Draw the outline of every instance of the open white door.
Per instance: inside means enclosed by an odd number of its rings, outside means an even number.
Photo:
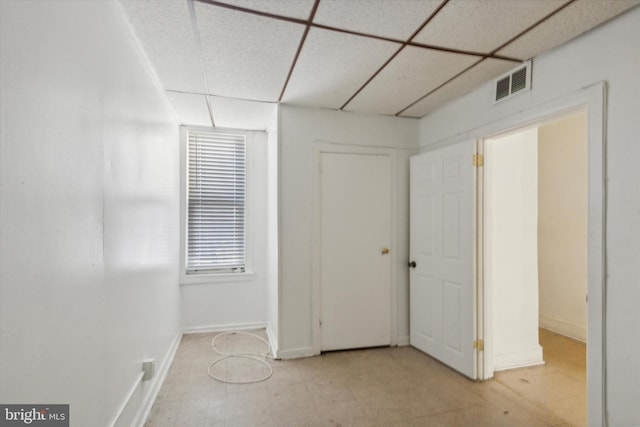
[[[474,226],[474,206],[473,202],[474,182],[474,169],[473,165],[474,141],[466,141],[426,152],[411,158],[410,197],[410,247],[411,265],[416,264],[410,271],[410,344],[472,379],[477,379],[475,340],[475,306],[473,262]]]

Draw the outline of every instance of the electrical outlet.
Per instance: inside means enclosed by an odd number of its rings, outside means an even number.
[[[145,381],[152,379],[154,375],[155,369],[155,360],[153,359],[148,359],[143,361],[143,365],[142,367],[144,374],[142,380]]]

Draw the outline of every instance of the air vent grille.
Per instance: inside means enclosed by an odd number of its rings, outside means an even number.
[[[508,76],[498,81],[497,80],[496,89],[496,100],[499,100],[505,97],[509,96],[510,92],[509,88],[510,86],[510,77]]]
[[[511,94],[521,90],[526,88],[527,76],[527,67],[523,67],[512,74],[511,79]]]
[[[508,98],[516,93],[530,89],[531,75],[531,60],[523,66],[508,74],[503,76],[496,80],[495,87],[495,94],[494,103]]]

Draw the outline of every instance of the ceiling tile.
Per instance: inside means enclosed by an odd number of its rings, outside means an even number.
[[[309,17],[315,0],[218,0],[219,2],[272,14],[307,20]]]
[[[206,99],[205,95],[192,94],[167,91],[167,97],[168,97],[180,124],[187,125],[208,126],[212,126],[208,108],[206,103]]]
[[[120,1],[130,21],[135,33],[154,68],[164,88],[183,91],[206,93],[207,89],[204,82],[200,57],[197,47],[188,9],[187,1],[125,0]]]
[[[302,104],[309,106],[338,109],[347,101],[400,46],[399,44],[313,28],[309,33],[284,95],[283,102]]]
[[[481,62],[458,77],[440,88],[403,112],[400,116],[407,117],[421,117],[449,102],[466,94],[477,88],[481,85],[513,69],[519,65],[513,62],[494,59],[486,59]]]
[[[363,33],[404,40],[408,39],[442,2],[441,0],[388,0],[384,1],[376,0],[321,0],[314,19],[314,23],[340,28]]]
[[[563,4],[567,0],[546,0],[542,1],[522,0],[451,0],[414,39],[415,42],[474,52],[480,52],[487,53],[491,52]]]
[[[478,61],[478,57],[419,48],[408,46],[364,88],[345,109],[351,111],[375,113],[393,115],[474,63]]]
[[[525,59],[531,58],[562,44],[591,28],[609,19],[631,7],[640,4],[640,0],[580,0],[573,3],[552,17],[499,51],[500,55],[514,56]]]
[[[272,103],[248,101],[212,96],[209,97],[216,127],[220,127],[236,129],[259,130],[266,130],[273,116],[276,103]]]
[[[196,3],[195,8],[209,88],[212,94],[223,96],[264,101],[277,101],[285,81],[305,27],[301,25],[257,16],[200,3]]]

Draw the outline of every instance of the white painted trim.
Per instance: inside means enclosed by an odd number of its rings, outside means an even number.
[[[143,427],[147,419],[158,394],[166,378],[182,338],[182,333],[178,333],[174,339],[162,362],[158,370],[150,390],[139,409],[131,424],[132,426]]]
[[[108,427],[115,427],[120,419],[124,411],[130,403],[131,399],[140,385],[142,381],[144,376],[144,372],[140,372],[138,376],[131,387],[125,398],[122,402],[111,422]]]
[[[279,255],[283,253],[281,233],[283,229],[282,216],[280,213],[284,211],[282,207],[281,187],[282,177],[282,156],[280,132],[281,117],[280,110],[280,104],[276,104],[275,113],[275,130],[277,135],[276,142],[276,163],[275,167],[276,171],[276,214],[277,230],[276,234],[277,242],[277,247],[276,266],[277,272],[276,276],[277,284],[277,306],[275,309],[277,321],[276,330],[271,332],[276,332],[274,343],[277,347],[275,357],[281,358],[282,334],[283,317],[284,317],[282,306],[284,308],[282,284],[282,257]]]
[[[484,203],[485,193],[483,168],[475,167],[474,176],[474,192],[473,196],[474,214],[474,236],[473,249],[474,295],[475,323],[474,339],[483,342],[485,349],[490,342],[485,338],[485,328],[491,327],[490,312],[485,317],[486,301],[490,296],[486,293],[485,284],[485,260],[484,241],[485,237],[484,226]],[[491,352],[480,351],[476,349],[474,353],[475,359],[475,367],[476,375],[475,379],[486,379],[486,377],[484,369],[487,363],[487,358],[491,358]],[[484,141],[476,139],[474,146],[475,153],[484,157]]]
[[[320,283],[320,240],[321,236],[320,223],[320,157],[322,153],[341,153],[371,155],[382,155],[389,156],[390,164],[390,172],[391,210],[390,215],[391,221],[390,234],[392,260],[390,273],[391,277],[390,301],[391,305],[390,338],[390,345],[397,345],[397,263],[404,261],[398,259],[397,212],[398,191],[397,187],[398,161],[397,150],[392,148],[386,148],[344,144],[323,140],[316,140],[313,145],[312,162],[312,224],[311,257],[312,262],[311,271],[311,281],[312,285],[311,298],[311,341],[312,355],[321,354],[320,309],[321,294]]]
[[[410,336],[397,336],[395,345],[400,346],[409,346],[410,344]]]
[[[267,323],[266,327],[266,331],[270,348],[271,355],[273,359],[280,359],[279,351],[279,347],[277,341],[273,332],[272,327],[270,323]]]
[[[255,273],[246,271],[241,273],[232,273],[210,274],[198,274],[182,275],[180,281],[180,286],[200,285],[217,284],[217,283],[226,284],[233,282],[251,282],[255,280]]]
[[[550,331],[584,343],[586,343],[587,329],[585,326],[548,316],[541,314],[539,316],[539,326]]]
[[[288,349],[279,351],[278,358],[283,360],[301,358],[317,355],[314,351],[312,347],[300,347],[298,348]]]
[[[543,348],[538,344],[531,346],[502,348],[502,349],[493,349],[493,356],[494,372],[504,370],[524,367],[541,365],[545,363],[543,360]]]
[[[560,96],[461,133],[428,146],[429,148],[446,145],[471,138],[486,139],[550,120],[584,108],[588,110],[588,172],[589,176],[588,193],[588,268],[587,341],[587,397],[588,425],[605,424],[606,390],[606,324],[606,265],[605,261],[606,249],[605,229],[606,209],[606,188],[605,184],[606,144],[607,86],[606,82],[598,82],[566,95]],[[484,380],[493,377],[493,367],[491,355],[491,327],[485,322],[485,355]],[[491,291],[485,283],[485,313],[491,313],[487,297]]]
[[[227,324],[210,325],[186,328],[185,327],[182,331],[183,334],[205,333],[216,332],[223,332],[245,330],[262,329],[266,329],[267,325],[263,322],[251,322],[247,323]]]

